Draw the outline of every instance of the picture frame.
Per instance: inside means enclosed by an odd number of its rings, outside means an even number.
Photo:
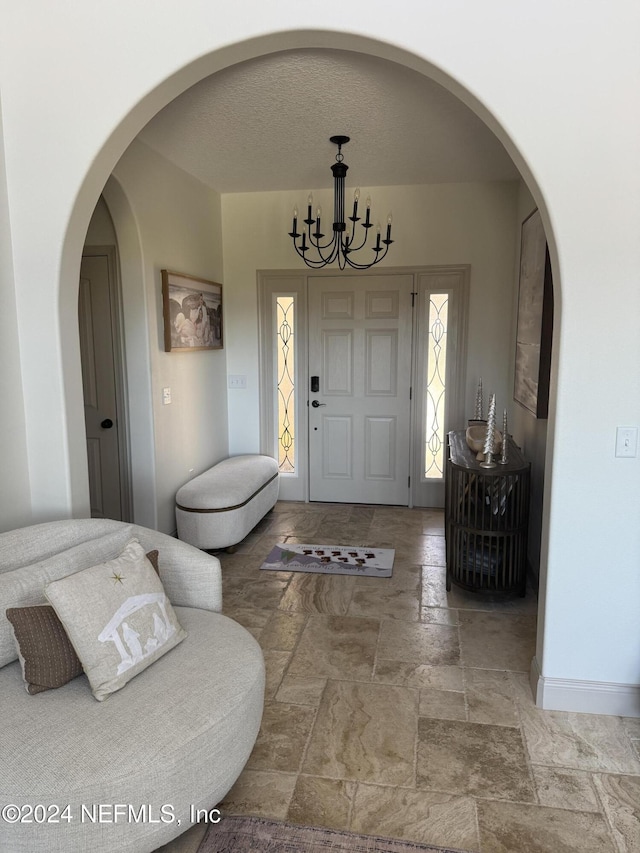
[[[540,213],[537,208],[522,222],[520,260],[514,382],[514,400],[539,419],[546,419],[548,415],[553,319],[553,281],[548,247]]]
[[[182,273],[162,269],[162,287],[165,352],[191,352],[223,349],[222,284]]]

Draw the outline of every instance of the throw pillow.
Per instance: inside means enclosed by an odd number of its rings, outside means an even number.
[[[26,690],[32,695],[51,689],[59,688],[81,674],[83,670],[82,665],[53,606],[47,605],[8,608],[6,612],[7,619],[11,623]],[[159,552],[156,548],[145,555],[157,573]]]
[[[146,553],[146,557],[149,561],[158,575],[159,577],[159,570],[158,563],[159,551],[156,549]]]
[[[24,607],[7,609],[6,616],[12,625],[26,689],[32,695],[64,685],[82,673],[82,665],[75,652],[63,627],[51,605],[36,605]]]
[[[183,640],[186,636],[164,591],[161,581],[146,558],[142,546],[134,538],[125,548],[119,557],[48,584],[45,589],[45,595],[56,611],[81,661],[95,697],[100,701],[121,688],[130,680]]]

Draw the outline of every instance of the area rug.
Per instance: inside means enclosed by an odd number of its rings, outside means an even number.
[[[278,543],[271,551],[261,566],[261,570],[286,571],[367,576],[374,577],[390,577],[392,573],[395,549],[377,549],[360,546],[339,546],[325,545]]]
[[[382,853],[462,853],[457,850],[373,836],[365,836],[343,831],[298,826],[260,818],[232,817],[223,817],[220,823],[210,827],[196,853],[265,853],[297,853]]]

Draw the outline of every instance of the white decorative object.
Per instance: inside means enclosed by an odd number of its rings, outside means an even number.
[[[473,424],[466,429],[465,435],[467,445],[477,456],[478,461],[483,461],[484,457],[483,449],[486,441],[487,427],[483,424]],[[495,455],[500,448],[501,437],[499,431],[494,429],[493,452]]]
[[[503,465],[508,463],[508,431],[507,409],[505,408],[503,412],[502,446],[501,457],[499,461]]]
[[[496,404],[495,393],[491,393],[487,421],[486,434],[484,448],[484,461],[480,463],[482,468],[494,468],[496,464],[493,460],[495,421],[495,412]]]
[[[480,378],[478,384],[476,399],[475,420],[483,420],[483,393],[482,378]]]

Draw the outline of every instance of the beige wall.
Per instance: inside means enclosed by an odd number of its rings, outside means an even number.
[[[496,391],[499,410],[513,404],[510,384],[513,292],[514,288],[515,230],[518,182],[494,182],[362,189],[363,198],[371,192],[374,223],[378,217],[385,223],[388,211],[393,211],[394,242],[383,264],[388,267],[457,264],[471,264],[466,407],[472,412],[478,377],[482,376],[485,389]],[[295,253],[288,235],[294,203],[301,209],[306,202],[307,192],[229,194],[222,197],[225,279],[227,290],[228,372],[247,375],[247,391],[229,391],[230,452],[256,452],[259,448],[259,410],[256,269],[306,269]],[[332,211],[331,191],[314,192],[314,199],[326,211]]]
[[[127,199],[138,233],[142,262],[138,276],[132,264],[123,263],[123,290],[125,309],[125,338],[133,344],[127,347],[127,367],[130,402],[134,404],[140,395],[148,395],[152,412],[151,431],[134,413],[131,424],[135,442],[137,431],[144,430],[148,441],[155,444],[155,452],[145,471],[138,468],[134,478],[134,489],[146,476],[152,484],[155,506],[155,527],[170,534],[175,530],[175,493],[182,484],[227,455],[226,352],[164,353],[161,270],[165,268],[222,282],[222,246],[219,196],[136,140],[127,150],[114,170],[114,176]],[[148,337],[148,371],[141,372],[132,349],[139,334]],[[146,309],[147,329],[142,329],[128,308],[134,290]],[[162,405],[162,390],[165,386],[171,389],[171,405]],[[119,244],[132,235],[118,235]],[[141,502],[134,500],[134,515]],[[118,217],[113,218],[118,233]]]
[[[2,480],[10,487],[0,488],[0,532],[27,524],[31,517],[31,501],[26,441],[26,429],[20,358],[19,329],[15,319],[16,309],[11,243],[11,230],[8,210],[3,138],[2,133],[2,112],[0,107],[0,292],[2,296],[2,306],[0,312],[0,389],[0,434],[2,442]]]

